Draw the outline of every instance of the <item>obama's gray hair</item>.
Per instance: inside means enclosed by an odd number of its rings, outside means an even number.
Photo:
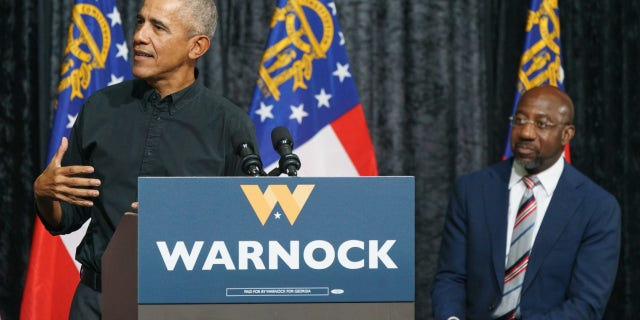
[[[217,9],[213,0],[182,0],[184,11],[183,18],[185,19],[184,23],[188,26],[188,31],[190,35],[202,34],[212,38],[216,29],[218,18]]]

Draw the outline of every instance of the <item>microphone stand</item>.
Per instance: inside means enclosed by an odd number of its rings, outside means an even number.
[[[279,176],[283,174],[290,176],[297,176],[297,171],[300,167],[300,161],[298,156],[292,153],[290,154],[284,155],[280,158],[279,162],[279,166],[271,170],[267,175],[270,176]]]
[[[273,169],[268,173],[265,175],[269,176],[280,176],[283,172],[279,169],[281,168],[277,167]]]

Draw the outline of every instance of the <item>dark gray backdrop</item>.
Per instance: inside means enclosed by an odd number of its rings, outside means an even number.
[[[507,135],[507,118],[511,111],[529,1],[481,0],[336,0],[352,68],[377,154],[380,175],[415,175],[416,182],[416,319],[430,319],[430,290],[448,194],[456,177],[500,160]],[[585,0],[559,2],[566,90],[575,101],[577,134],[572,143],[573,164],[614,194],[621,203],[623,212],[623,252],[615,290],[609,304],[605,319],[631,319],[640,312],[640,280],[637,271],[640,266],[640,222],[635,209],[640,206],[640,150],[640,134],[636,128],[640,120],[640,67],[637,61],[640,56],[640,0]],[[0,0],[0,41],[0,236],[0,314],[3,320],[17,319],[33,222],[32,183],[43,166],[61,57],[66,38],[72,0]],[[246,109],[250,102],[275,0],[217,0],[221,19],[212,50],[200,63],[204,84]],[[131,40],[138,1],[117,0],[127,39]]]

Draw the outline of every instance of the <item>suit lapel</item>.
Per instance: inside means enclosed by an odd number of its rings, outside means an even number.
[[[507,161],[505,165],[497,166],[495,171],[492,172],[492,177],[487,182],[483,189],[484,196],[483,199],[486,199],[483,210],[485,214],[487,226],[491,241],[491,257],[498,286],[502,291],[505,271],[505,264],[506,236],[508,212],[508,202],[509,196],[508,183],[511,170],[511,161]]]
[[[574,215],[581,200],[575,192],[576,186],[574,169],[569,165],[565,163],[565,167],[552,197],[537,235],[532,250],[523,285],[523,292],[529,287],[543,263],[545,259],[555,245],[558,239],[569,223]]]

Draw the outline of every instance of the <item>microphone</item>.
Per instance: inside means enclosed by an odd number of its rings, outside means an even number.
[[[297,171],[302,166],[298,156],[292,153],[293,147],[293,141],[290,132],[286,127],[281,126],[273,129],[271,136],[274,149],[280,154],[279,167],[281,173],[285,173],[289,176],[297,176]]]
[[[263,175],[263,165],[261,160],[259,156],[254,152],[249,138],[245,134],[238,132],[232,138],[232,142],[235,147],[236,153],[241,159],[241,167],[244,174],[251,176],[258,176]]]

